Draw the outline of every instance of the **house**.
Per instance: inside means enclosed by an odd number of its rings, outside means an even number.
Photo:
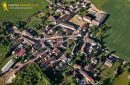
[[[66,15],[67,14],[68,14],[72,13],[68,10],[65,10]]]
[[[48,56],[46,55],[50,55],[49,54],[48,50],[42,50],[42,49],[38,51],[35,55],[36,56],[40,56],[38,57],[44,58]]]
[[[88,9],[88,13],[90,16],[91,14],[93,18],[90,20],[92,20],[91,23],[92,26],[98,26],[104,22],[108,16],[109,15],[105,12],[98,10],[92,9],[94,8],[90,8]]]
[[[98,62],[96,58],[92,57],[94,58],[91,58],[91,63],[96,64],[98,63],[96,62]]]
[[[85,85],[85,82],[82,80],[77,80],[77,85]]]
[[[13,66],[15,62],[14,63],[13,59],[10,59],[8,63],[1,69],[2,73],[4,73],[8,71],[9,71],[9,69]]]
[[[60,8],[59,8],[55,11],[62,14],[64,11],[64,9]]]
[[[81,6],[85,8],[91,4],[90,0],[84,0],[81,4]]]
[[[63,55],[63,56],[59,58],[64,62],[66,62],[68,59]]]
[[[79,43],[75,44],[72,50],[72,53],[70,54],[74,55],[80,50],[83,43]]]
[[[83,24],[80,25],[80,30],[87,31],[89,26],[89,24],[87,23]]]
[[[57,21],[57,23],[62,21],[67,20],[65,19],[69,17],[69,15],[67,14],[65,14],[61,16]]]
[[[86,43],[84,43],[81,48],[81,52],[85,53]]]
[[[64,21],[65,22],[69,21],[70,19],[76,15],[76,13],[74,11],[68,15],[69,16],[65,18]]]
[[[61,52],[58,48],[54,48],[53,53],[57,54],[55,55],[60,55],[61,53]]]
[[[98,21],[94,20],[92,20],[91,25],[92,26],[96,26],[97,28],[100,24]]]
[[[20,48],[20,49],[16,54],[17,57],[24,56],[26,52],[25,48]]]
[[[45,68],[49,66],[47,65],[49,65],[56,61],[57,60],[53,57],[54,58],[51,58],[45,61],[46,62],[41,62],[40,65],[41,67],[45,67]]]
[[[64,7],[65,8],[61,7],[63,8],[59,7],[56,11],[57,13],[64,14],[70,14],[70,10],[68,8]]]
[[[83,45],[81,51],[85,53],[88,53],[88,52],[91,53],[93,51],[93,46],[96,46],[96,42],[88,37],[88,35],[87,35],[84,38],[85,43]],[[86,44],[85,44],[86,43]]]
[[[97,12],[96,15],[95,13],[96,19],[95,20],[99,22],[101,24],[104,22],[108,15],[108,14],[104,12],[102,13]]]
[[[109,56],[109,59],[113,60],[111,61],[114,62],[118,59],[113,55],[113,54]]]
[[[48,29],[47,34],[54,34],[57,30],[53,28],[49,30]]]
[[[46,33],[50,30],[52,29],[53,25],[50,25],[48,26],[44,29],[42,29],[42,32],[46,32]]]
[[[56,18],[52,16],[49,16],[49,20],[52,21],[55,25],[56,23]]]
[[[98,13],[98,11],[95,15],[95,19],[92,20],[91,25],[94,26],[98,27],[98,26],[104,22],[108,15],[109,14],[103,13]]]
[[[23,41],[23,39],[18,39],[17,42],[14,43],[11,47],[11,49],[15,50]]]
[[[104,64],[105,65],[109,67],[111,67],[113,63],[112,64],[112,60],[111,60],[108,58],[107,58]]]
[[[23,37],[23,40],[25,40],[21,43],[26,43],[31,46],[32,46],[36,43],[35,42],[27,38]]]
[[[27,30],[27,31],[31,37],[34,37],[38,35],[38,34],[35,30],[31,29]]]
[[[92,85],[96,85],[98,83],[95,79],[90,76],[89,76],[87,72],[82,70],[81,67],[82,66],[76,65],[75,64],[74,68],[79,70],[79,71],[84,77],[87,83],[89,83],[89,85],[94,84]]]
[[[95,16],[95,15],[98,11],[92,8],[89,8],[88,10],[88,14]]]
[[[56,66],[56,69],[60,71],[62,71],[66,69],[67,69],[68,65],[66,63],[62,62],[60,62],[59,65]]]
[[[81,20],[83,19],[80,15],[76,15],[80,21]]]
[[[34,46],[33,44],[33,49],[36,50],[40,49],[42,46],[39,42],[35,42]]]
[[[68,7],[66,6],[62,7],[60,7],[56,10],[58,13],[65,14],[70,14],[71,13]]]
[[[106,60],[104,64],[105,65],[109,67],[111,67],[116,60],[116,57],[112,55],[110,55]]]
[[[71,30],[76,30],[75,27],[67,23],[62,22],[58,24],[60,25],[59,26],[70,29]]]
[[[15,30],[11,27],[6,27],[6,29],[8,32],[9,33],[13,33],[14,31]]]
[[[89,23],[91,23],[92,19],[91,17],[87,16],[83,16],[83,20]]]
[[[64,55],[61,57],[59,58],[63,61],[61,62],[67,63],[65,62],[70,62],[71,60]]]
[[[99,26],[101,24],[99,22],[94,19],[96,18],[94,13],[88,13],[87,15],[82,18],[87,22],[90,23],[90,26]]]
[[[91,84],[96,85],[97,82],[84,71],[80,70],[80,73],[85,77],[86,81],[90,83]]]
[[[92,71],[93,69],[93,64],[90,64],[88,65],[84,68],[88,71]]]
[[[94,40],[90,38],[86,38],[86,42],[90,43],[92,45],[90,46],[95,46],[97,44]]]

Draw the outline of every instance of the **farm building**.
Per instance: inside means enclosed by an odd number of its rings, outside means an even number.
[[[7,72],[14,64],[14,63],[13,59],[10,59],[8,63],[1,69],[2,73]]]

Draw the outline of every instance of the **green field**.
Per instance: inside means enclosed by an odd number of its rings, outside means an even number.
[[[130,21],[130,1],[128,0],[92,0],[93,3],[99,8],[105,11],[110,14],[110,16],[106,23],[108,23],[106,24],[112,27],[109,31],[108,33],[107,31],[107,35],[109,35],[105,40],[106,43],[108,47],[111,51],[116,51],[116,55],[125,59],[129,61],[130,61],[130,23],[129,25]]]
[[[0,22],[3,21],[1,22],[9,21],[14,22],[18,21],[25,20],[40,10],[42,10],[46,7],[48,3],[44,0],[1,0],[0,3]],[[2,4],[1,6],[2,1],[4,1],[8,4],[26,4],[24,5],[28,4],[32,4],[30,5],[35,4],[39,5],[37,6],[33,6],[35,7],[30,6],[33,8],[27,9],[12,9],[9,5],[8,7],[9,11],[3,11]]]
[[[92,3],[95,4],[98,9],[102,9],[102,7],[104,4],[106,0],[91,0]]]
[[[130,79],[128,79],[128,76],[129,74],[127,70],[125,71],[114,81],[113,85],[129,85]]]
[[[0,71],[2,67],[8,62],[7,58],[5,58],[5,56],[7,52],[7,48],[0,45]]]
[[[7,52],[6,48],[0,45],[0,62],[4,59]]]

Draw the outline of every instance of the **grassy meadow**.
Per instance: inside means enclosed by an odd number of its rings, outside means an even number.
[[[130,21],[130,1],[128,0],[92,0],[92,1],[98,8],[103,10],[110,14],[110,16],[107,21],[106,24],[112,27],[106,34],[106,35],[110,35],[108,37],[103,40],[106,42],[106,44],[111,51],[116,51],[116,53],[115,54],[120,57],[126,59],[128,61],[130,61],[130,23],[129,25]]]

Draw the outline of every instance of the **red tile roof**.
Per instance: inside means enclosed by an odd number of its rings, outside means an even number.
[[[27,51],[23,48],[22,48],[15,54],[20,57],[21,56],[25,54],[26,52]]]
[[[92,78],[87,74],[86,73],[85,71],[81,71],[84,76],[85,76],[86,80],[92,83],[93,84],[95,84],[95,80]]]
[[[56,20],[53,16],[49,16],[49,20],[55,22]]]
[[[57,48],[56,47],[53,51],[57,54],[61,54],[61,51]]]

